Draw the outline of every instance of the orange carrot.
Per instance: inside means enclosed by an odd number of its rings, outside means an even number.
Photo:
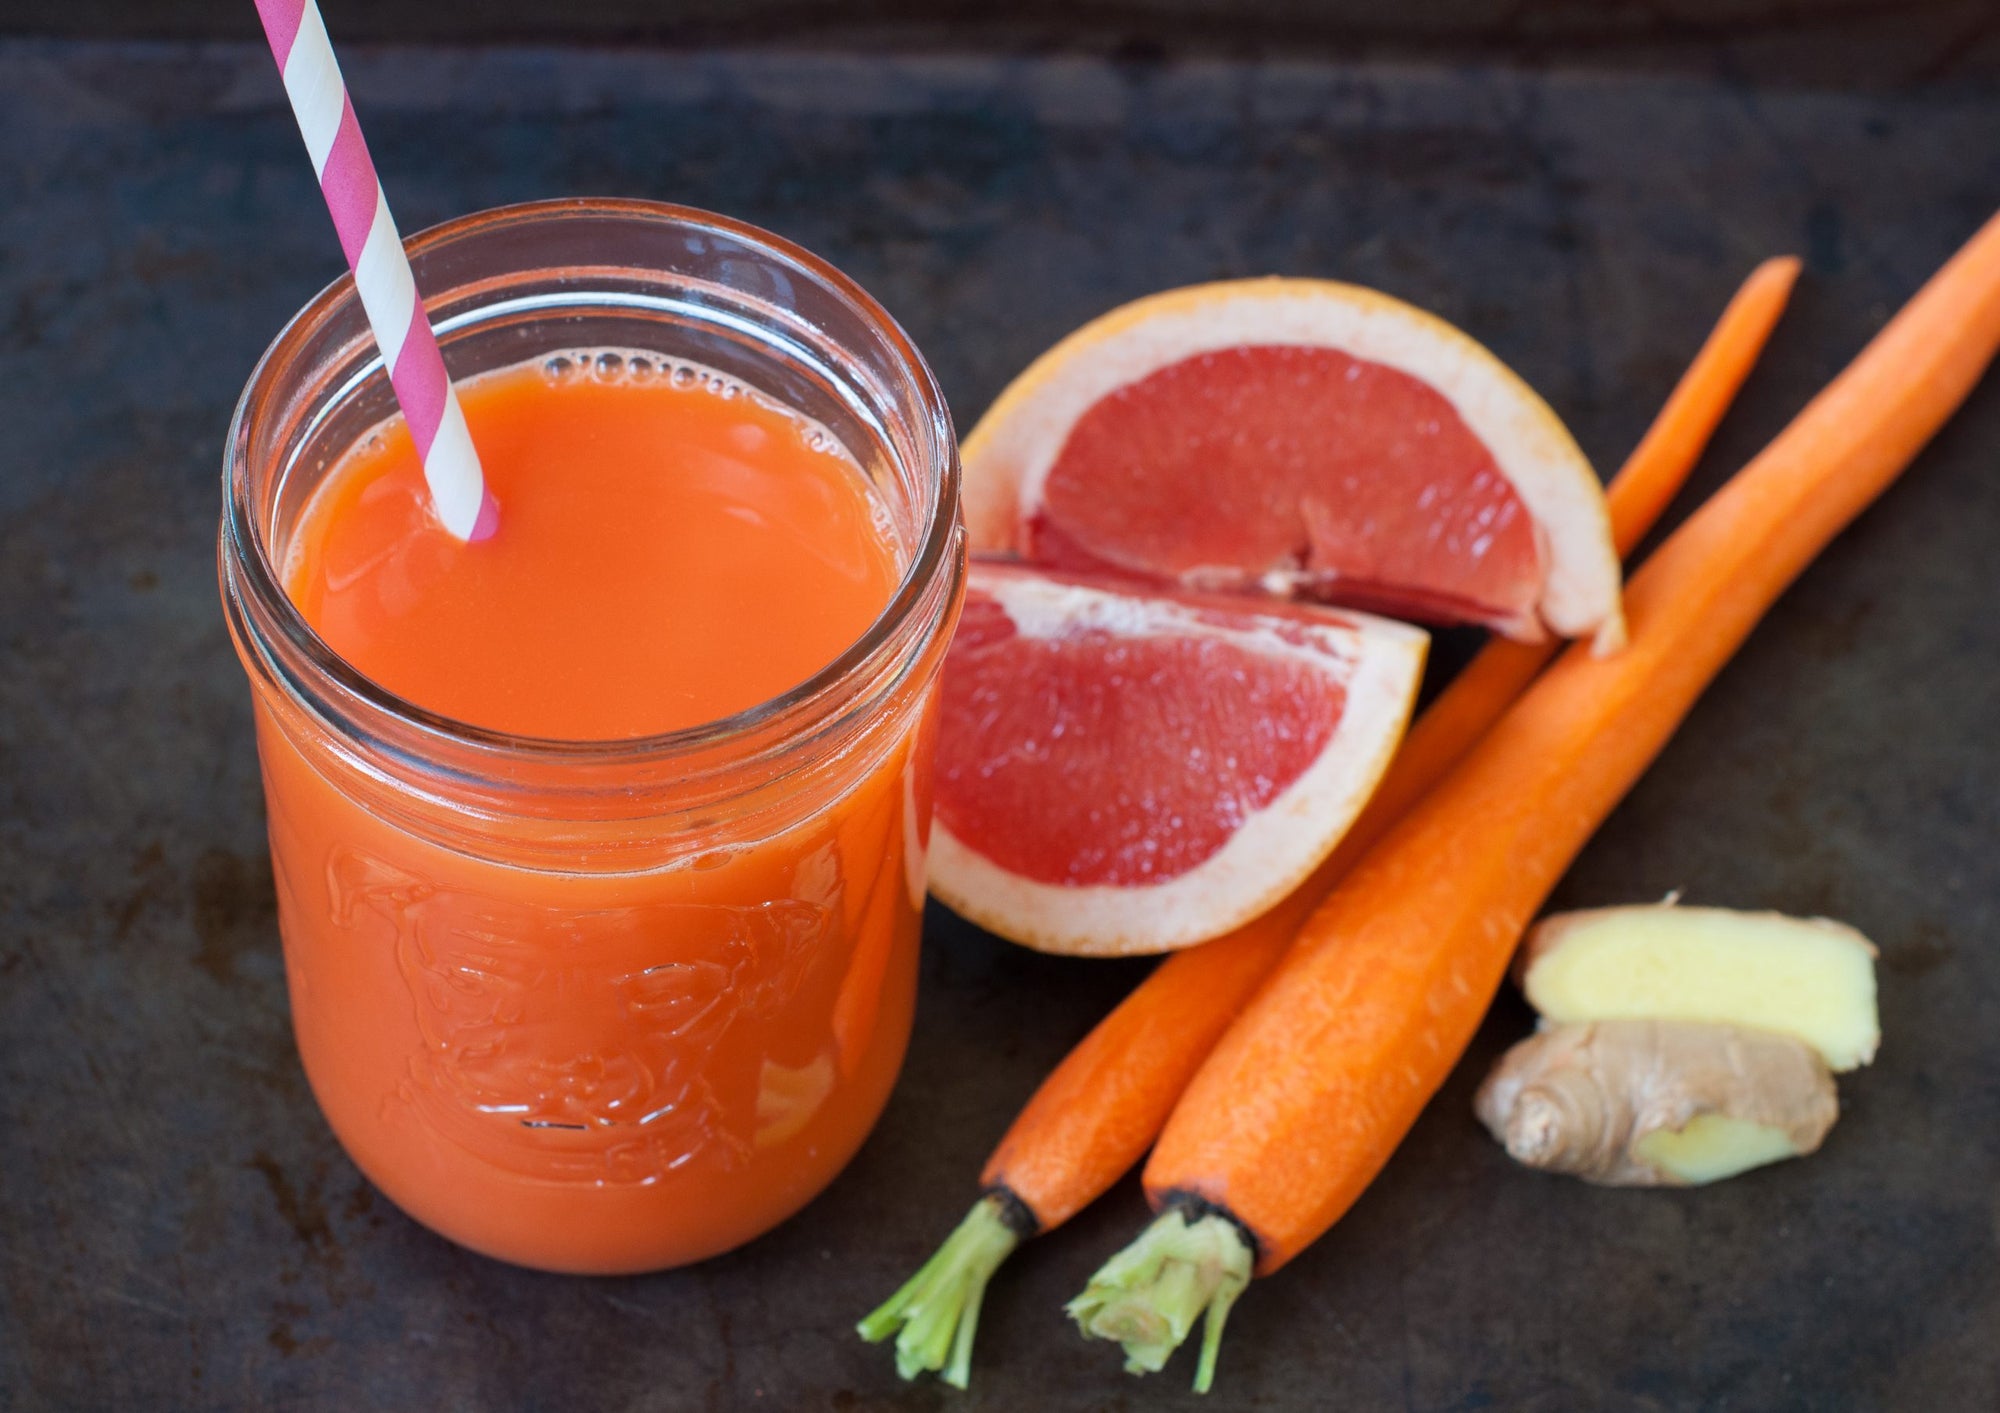
[[[1106,1264],[1071,1308],[1087,1333],[1122,1340],[1132,1369],[1156,1369],[1207,1311],[1197,1388],[1207,1388],[1226,1312],[1252,1275],[1276,1271],[1338,1219],[1381,1168],[1463,1052],[1495,994],[1522,930],[1585,842],[1666,743],[1695,700],[1782,592],[1832,537],[1893,481],[1967,395],[2000,345],[2000,217],[1994,218],[1764,452],[1679,528],[1631,581],[1626,598],[1630,645],[1609,658],[1572,645],[1432,792],[1396,825],[1316,911],[1271,978],[1216,1046],[1170,1117],[1145,1171],[1148,1197],[1162,1214],[1140,1239]]]
[[[1283,954],[1307,917],[1363,852],[1468,749],[1554,654],[1557,645],[1494,641],[1483,649],[1414,725],[1371,799],[1334,852],[1295,891],[1268,912],[1231,933],[1168,958],[1082,1041],[1042,1084],[989,1159],[980,1182],[986,1194],[930,1263],[860,1327],[874,1341],[898,1331],[898,1363],[905,1376],[942,1367],[945,1380],[964,1388],[978,1304],[986,1280],[1021,1239],[1056,1227],[1109,1188],[1140,1159],[1218,1037]],[[1695,464],[1769,337],[1798,275],[1798,261],[1784,257],[1761,265],[1739,291],[1608,493],[1614,538],[1622,554],[1642,539]]]

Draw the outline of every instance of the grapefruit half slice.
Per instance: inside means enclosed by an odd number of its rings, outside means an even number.
[[[1253,591],[1334,602],[1433,622],[1480,622],[1516,639],[1594,635],[1605,649],[1623,642],[1619,568],[1599,480],[1560,420],[1528,386],[1480,344],[1447,323],[1382,293],[1331,281],[1270,278],[1193,286],[1142,299],[1103,316],[1053,346],[1005,390],[962,445],[964,510],[974,550],[1005,551],[1054,569],[1124,573],[1200,590]]]
[[[1375,786],[1407,724],[1428,641],[1422,630],[1366,615],[1284,602],[1197,595],[974,561],[961,620],[943,672],[930,869],[930,890],[955,911],[995,933],[1040,950],[1084,956],[1168,951],[1222,934],[1276,903],[1334,847]]]

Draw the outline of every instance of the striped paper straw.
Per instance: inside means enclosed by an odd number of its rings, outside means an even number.
[[[369,322],[422,462],[437,514],[447,530],[462,540],[484,540],[497,528],[497,506],[485,487],[479,460],[443,361],[315,0],[256,0],[257,8]]]

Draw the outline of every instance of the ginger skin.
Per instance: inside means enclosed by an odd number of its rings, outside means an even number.
[[[1758,1165],[1815,1151],[1839,1115],[1832,1073],[1816,1051],[1791,1036],[1706,1022],[1629,1019],[1561,1025],[1540,1032],[1509,1050],[1483,1084],[1474,1103],[1479,1118],[1517,1161],[1534,1168],[1570,1174],[1604,1186],[1685,1186],[1718,1180]]]

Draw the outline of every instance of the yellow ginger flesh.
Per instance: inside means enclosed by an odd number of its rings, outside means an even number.
[[[1824,919],[1800,919],[1774,913],[1662,904],[1605,908],[1550,916],[1534,928],[1524,945],[1520,981],[1530,1003],[1550,1023],[1646,1018],[1722,1023],[1790,1035],[1815,1048],[1835,1072],[1849,1070],[1872,1061],[1879,1039],[1873,945],[1852,927]]]

